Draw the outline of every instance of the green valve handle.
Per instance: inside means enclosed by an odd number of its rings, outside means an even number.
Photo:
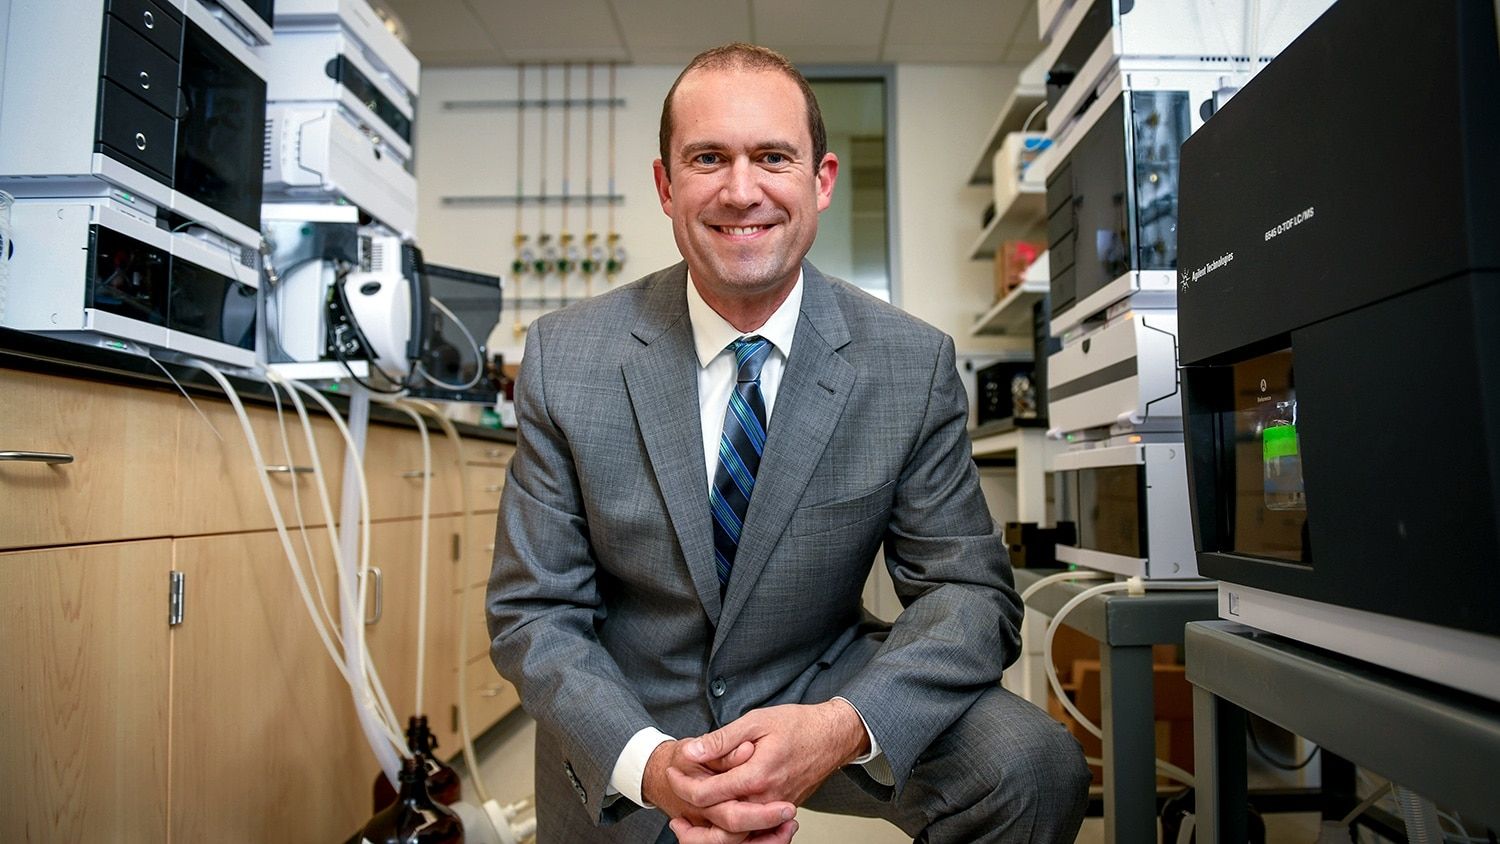
[[[1263,432],[1263,459],[1267,462],[1280,458],[1299,456],[1299,441],[1295,425],[1282,425],[1265,428]]]

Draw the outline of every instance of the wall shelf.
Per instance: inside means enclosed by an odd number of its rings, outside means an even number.
[[[1045,89],[1039,85],[1021,85],[1014,89],[1001,108],[977,162],[971,172],[968,185],[977,186],[991,184],[993,179],[992,164],[993,156],[1010,132],[1019,131],[1026,122],[1027,117],[1046,99]],[[1033,119],[1032,127],[1044,126]]]
[[[971,249],[971,260],[982,260],[993,258],[1002,241],[1010,239],[1023,239],[1034,233],[1039,234],[1044,220],[1046,200],[1045,188],[1035,187],[1020,190],[1005,209],[1000,209],[980,234]]]
[[[1046,278],[1031,278],[1028,271],[1028,278],[977,319],[969,331],[972,336],[1013,335],[1030,337],[1032,333],[1033,304],[1048,295],[1050,284]]]

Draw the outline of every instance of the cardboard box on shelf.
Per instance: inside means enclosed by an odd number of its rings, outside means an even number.
[[[1002,242],[995,256],[995,288],[996,300],[1002,299],[1021,283],[1024,272],[1046,249],[1046,244],[1032,241],[1011,240]]]

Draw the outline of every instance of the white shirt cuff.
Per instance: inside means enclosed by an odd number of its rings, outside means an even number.
[[[878,742],[857,707],[845,698],[841,696],[836,696],[832,699],[843,701],[853,709],[859,717],[868,737],[870,748],[869,752],[851,762],[853,764],[866,765],[882,755]]]
[[[617,794],[625,797],[645,808],[654,808],[642,795],[645,769],[654,750],[663,742],[674,741],[672,737],[653,727],[647,727],[633,735],[621,752],[614,766],[606,792],[606,800]]]

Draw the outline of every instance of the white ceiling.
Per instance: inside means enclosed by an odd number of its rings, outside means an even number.
[[[1026,63],[1039,52],[1035,0],[540,0],[382,0],[404,23],[413,52],[427,66],[498,65],[544,62],[588,61],[680,65],[702,50],[738,39],[775,48],[799,64],[936,63]]]

